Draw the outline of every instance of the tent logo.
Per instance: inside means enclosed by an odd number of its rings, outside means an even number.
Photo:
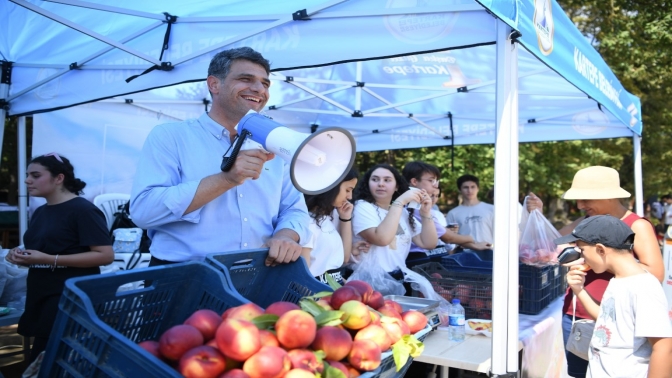
[[[601,111],[596,109],[575,114],[572,118],[572,128],[578,133],[584,135],[596,135],[601,133],[606,130],[610,123],[608,117]]]
[[[385,16],[384,21],[385,26],[390,33],[397,39],[405,43],[414,44],[426,44],[434,42],[443,38],[450,32],[459,16],[459,12],[451,13],[406,14],[403,15]],[[443,0],[388,0],[385,8],[414,8],[426,6],[433,6],[442,3]]]
[[[551,0],[535,0],[535,10],[533,18],[533,23],[537,36],[539,48],[543,55],[549,55],[553,50],[554,27],[554,23],[552,15],[552,5]]]
[[[37,88],[34,93],[37,98],[44,100],[49,100],[57,97],[59,93],[60,89],[60,77],[57,77]],[[59,70],[48,68],[41,68],[38,72],[36,79],[38,82],[43,80],[53,75],[59,71]]]

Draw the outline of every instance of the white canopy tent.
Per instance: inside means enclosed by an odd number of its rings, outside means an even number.
[[[0,80],[0,115],[29,115],[114,97],[185,82],[203,80],[211,55],[226,48],[250,45],[271,61],[280,87],[268,113],[278,121],[298,130],[308,131],[312,127],[343,126],[355,133],[359,151],[475,143],[495,143],[495,203],[495,245],[510,253],[494,255],[493,319],[508,326],[495,328],[492,346],[492,374],[502,376],[518,371],[518,297],[516,204],[518,191],[518,141],[631,137],[635,146],[638,210],[641,214],[641,176],[639,142],[641,128],[639,100],[628,93],[553,0],[484,1],[392,0],[202,1],[195,4],[168,0],[159,2],[117,1],[113,7],[102,1],[55,0],[48,1],[0,0],[0,58],[3,62]],[[25,210],[25,191],[21,206]]]

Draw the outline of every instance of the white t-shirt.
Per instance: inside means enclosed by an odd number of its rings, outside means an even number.
[[[672,204],[666,204],[664,207],[664,221],[665,225],[672,225]]]
[[[659,281],[651,274],[645,273],[623,278],[611,278],[603,297],[590,346],[587,377],[603,377],[646,378],[652,349],[646,337],[672,337],[672,327],[668,314],[666,297]]]
[[[420,233],[422,227],[419,221],[413,219],[415,230],[410,229],[409,218],[409,214],[405,208],[403,208],[395,240],[390,245],[384,246],[378,246],[371,244],[368,254],[374,254],[383,269],[387,272],[391,272],[401,267],[405,267],[405,261],[409,253],[412,237]],[[372,228],[378,227],[389,211],[383,209],[364,200],[360,200],[355,203],[353,214],[353,233],[357,235],[364,230]]]
[[[446,218],[448,223],[459,223],[459,234],[472,236],[476,242],[482,242],[493,243],[494,239],[494,206],[491,204],[480,202],[476,205],[472,206],[461,205],[449,211]]]
[[[329,270],[340,268],[344,262],[344,248],[342,239],[338,231],[338,221],[337,216],[332,220],[327,216],[323,218],[319,227],[316,222],[311,213],[309,228],[312,235],[308,242],[302,246],[308,248],[312,248],[310,255],[310,265],[309,270],[313,276],[319,276]]]

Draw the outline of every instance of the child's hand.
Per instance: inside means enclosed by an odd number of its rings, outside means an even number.
[[[569,285],[573,292],[577,295],[583,290],[585,281],[585,277],[586,273],[582,270],[580,265],[575,265],[570,268],[566,276],[568,285]]]

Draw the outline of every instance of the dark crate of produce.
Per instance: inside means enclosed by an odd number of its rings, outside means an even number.
[[[226,272],[235,290],[246,299],[264,308],[277,301],[286,301],[296,303],[303,297],[324,291],[333,291],[330,287],[320,282],[312,276],[304,260],[300,258],[294,262],[270,267],[265,265],[268,249],[260,249],[238,252],[213,254],[206,256],[206,263],[221,271]]]
[[[470,318],[491,319],[492,297],[492,273],[464,272],[448,271],[442,264],[431,262],[426,264],[416,266],[412,269],[421,274],[430,281],[435,291],[446,300],[450,301],[454,298],[458,298],[465,309],[465,314],[466,318]]]
[[[59,312],[47,347],[39,377],[182,377],[179,373],[137,345],[141,341],[158,339],[163,332],[174,325],[181,324],[196,310],[208,308],[221,314],[230,307],[237,306],[249,302],[232,290],[222,273],[203,263],[191,262],[84,277],[67,280],[59,305]],[[125,291],[118,291],[121,285],[151,280],[146,287]]]

